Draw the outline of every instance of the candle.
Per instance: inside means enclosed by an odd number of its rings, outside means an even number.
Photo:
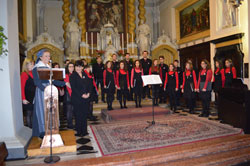
[[[129,52],[128,48],[129,40],[129,34],[127,32],[127,52]]]
[[[133,32],[132,34],[132,55],[134,52],[133,46],[134,48],[133,41]]]
[[[97,33],[97,50],[100,50],[100,46],[99,33]]]
[[[93,32],[91,32],[91,46],[92,48],[91,51],[92,56],[94,52],[93,47]]]
[[[124,55],[124,33],[122,33],[122,49]]]
[[[86,51],[87,55],[89,53],[88,50],[89,52],[88,47],[88,32],[86,32]]]

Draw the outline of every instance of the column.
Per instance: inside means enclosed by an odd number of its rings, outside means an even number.
[[[66,30],[67,26],[70,21],[70,13],[71,15],[70,6],[70,1],[68,0],[63,0],[63,7],[62,5],[63,14],[62,18],[64,22],[63,25],[64,33],[63,38],[64,36],[64,42],[66,39]]]
[[[135,27],[136,29],[135,20],[136,20],[135,13],[135,8],[134,6],[135,0],[129,0],[128,3],[128,27],[129,25],[128,29],[129,39],[129,43],[127,43],[127,50],[128,48],[127,52],[129,52],[132,56],[132,57],[137,54],[137,47],[135,43]],[[127,36],[126,34],[125,36]]]
[[[146,23],[146,19],[145,14],[146,13],[145,10],[144,5],[145,7],[145,0],[139,0],[138,11],[139,9],[138,19],[139,17],[139,26],[141,23],[142,20],[145,24]]]
[[[87,60],[88,56],[87,58],[87,54],[89,51],[88,52],[89,47],[88,49],[88,44],[86,40],[86,17],[85,19],[86,9],[85,11],[86,0],[78,0],[77,8],[78,10],[78,14],[77,14],[79,22],[79,27],[80,27],[82,32],[81,37],[80,51],[80,55],[82,58],[86,58]]]
[[[6,41],[6,49],[8,49],[8,56],[0,55],[0,64],[1,68],[0,73],[1,82],[0,91],[0,103],[1,107],[0,126],[0,141],[6,143],[8,151],[8,155],[7,159],[26,158],[26,153],[27,145],[31,137],[31,130],[23,125],[23,118],[21,98],[20,76],[19,53],[18,25],[18,14],[17,9],[18,9],[16,0],[1,0],[0,3],[1,8],[0,13],[1,17],[0,21],[0,25],[4,27],[4,33],[8,38]]]

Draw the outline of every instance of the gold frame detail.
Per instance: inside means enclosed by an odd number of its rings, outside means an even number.
[[[26,11],[27,1],[25,0],[23,0],[23,4],[22,9],[23,7],[23,14],[22,12],[23,18],[23,34],[19,32],[19,38],[24,42],[28,41],[27,40],[27,17],[26,13],[27,15]]]
[[[27,57],[25,58],[32,60],[34,60],[35,61],[37,57],[36,56],[37,52],[42,49],[48,49],[50,52],[52,58],[54,62],[56,62],[60,64],[60,66],[63,66],[64,56],[64,52],[58,48],[50,44],[41,44],[39,45],[34,47],[28,51],[27,52]]]
[[[173,60],[178,59],[179,59],[178,55],[178,51],[172,47],[168,45],[164,44],[165,45],[161,45],[153,50],[152,51],[152,59],[158,58],[157,59],[159,58],[157,57],[156,57],[158,52],[163,49],[165,49],[169,51],[173,54]]]
[[[181,11],[186,8],[199,1],[200,0],[188,0],[187,2],[177,7],[175,11],[176,29],[177,44],[181,44],[196,40],[201,38],[210,36],[210,29],[197,33],[193,35],[188,36],[183,38],[180,38],[180,11]]]

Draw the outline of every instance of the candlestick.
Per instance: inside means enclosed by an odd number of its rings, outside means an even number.
[[[134,49],[133,40],[133,32],[132,34],[132,55],[134,53]]]
[[[122,32],[122,49],[124,55],[124,34]]]
[[[129,52],[128,46],[129,42],[129,34],[127,32],[127,52]]]
[[[88,54],[89,53],[88,46],[88,32],[86,32],[86,53]]]
[[[93,32],[91,32],[91,46],[92,48],[91,51],[92,56],[94,52],[93,47]]]

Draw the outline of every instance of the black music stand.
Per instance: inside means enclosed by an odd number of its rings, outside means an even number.
[[[162,81],[159,75],[145,75],[147,76],[142,76],[142,79],[145,86],[147,85],[151,85],[152,87],[152,93],[154,90],[156,85],[158,85],[162,84]],[[155,125],[156,124],[155,119],[154,105],[154,101],[155,97],[153,93],[152,94],[152,121],[148,121],[146,122],[150,124],[144,129],[146,130],[151,127]],[[166,125],[168,124],[163,124]]]
[[[51,91],[50,106],[50,117],[52,117],[52,107],[53,103],[52,86],[52,79],[55,80],[63,80],[63,78],[64,74],[62,70],[58,69],[46,68],[41,68],[39,69],[38,70],[38,74],[40,79],[43,80],[50,80]],[[50,156],[47,156],[44,160],[45,163],[52,164],[57,162],[61,159],[60,158],[59,156],[54,156],[52,150],[52,118],[50,118],[49,127],[50,125]]]

